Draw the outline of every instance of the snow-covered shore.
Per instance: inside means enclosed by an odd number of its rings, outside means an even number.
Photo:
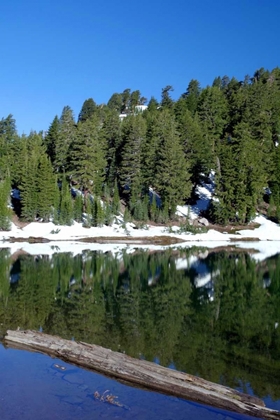
[[[125,227],[115,224],[111,226],[84,228],[81,224],[75,223],[71,226],[58,226],[51,223],[31,223],[24,227],[20,228],[13,224],[11,231],[4,231],[0,232],[0,248],[9,248],[14,252],[19,249],[32,254],[48,254],[56,252],[67,252],[78,253],[85,249],[105,251],[115,251],[125,249],[143,248],[146,249],[163,249],[171,246],[182,247],[201,246],[209,248],[215,248],[219,246],[225,246],[234,241],[235,246],[242,248],[252,248],[262,255],[262,258],[280,253],[280,226],[268,220],[262,216],[257,216],[254,221],[260,225],[258,228],[241,230],[234,233],[223,233],[210,229],[205,233],[194,234],[188,233],[180,233],[180,229],[176,226],[172,227],[172,231],[161,226],[146,226],[142,229],[136,229],[133,224],[127,223]],[[176,245],[152,245],[152,238],[161,236],[167,236],[173,238],[177,238],[182,242]],[[30,243],[27,241],[31,238],[44,238],[49,242],[43,243]],[[85,238],[94,238],[94,243],[90,242],[86,243],[79,241]],[[148,246],[144,241],[150,238]],[[9,242],[12,237],[13,243]],[[106,244],[103,240],[107,238]],[[100,237],[100,243],[97,242]]]

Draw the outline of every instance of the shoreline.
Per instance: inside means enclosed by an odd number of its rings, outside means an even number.
[[[20,228],[13,223],[10,231],[0,231],[0,249],[9,248],[12,253],[21,250],[33,255],[38,254],[50,255],[59,252],[68,252],[75,254],[87,250],[118,253],[124,250],[131,252],[137,247],[141,249],[162,250],[177,247],[197,247],[213,249],[221,246],[226,247],[233,246],[241,250],[256,249],[255,259],[263,259],[280,253],[280,226],[268,220],[263,216],[257,216],[251,225],[240,230],[226,229],[219,227],[219,231],[209,227],[205,233],[196,233],[184,232],[177,226],[166,227],[162,226],[144,225],[141,230],[131,223],[124,225],[116,224],[108,226],[85,228],[80,224],[75,222],[72,226],[58,226],[51,223],[32,222]]]

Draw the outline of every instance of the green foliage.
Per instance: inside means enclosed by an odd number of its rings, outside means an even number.
[[[100,131],[100,137],[106,145],[106,183],[109,187],[111,191],[112,190],[117,179],[121,156],[120,157],[121,139],[121,128],[119,116],[118,112],[114,110],[112,111],[107,112],[107,113]]]
[[[95,197],[93,201],[92,210],[92,225],[96,227],[102,227],[105,221],[105,214],[103,204],[100,199],[99,197]]]
[[[52,164],[54,164],[56,160],[56,150],[59,134],[59,130],[60,124],[58,116],[55,116],[54,120],[53,121],[50,126],[47,134],[43,140],[43,144],[45,145],[47,154],[51,160]]]
[[[222,380],[224,385],[236,388],[249,383],[255,395],[262,397],[269,394],[274,399],[280,399],[279,373],[280,341],[279,329],[274,326],[280,315],[280,258],[276,256],[258,263],[245,253],[229,252],[210,253],[202,259],[199,248],[188,249],[182,248],[174,253],[170,250],[163,252],[144,252],[114,254],[85,251],[79,255],[57,253],[51,257],[22,256],[16,261],[12,261],[6,250],[0,251],[0,314],[1,320],[0,333],[4,334],[7,329],[37,329],[41,326],[45,333],[96,344],[137,357],[141,354],[144,359],[152,361],[157,357],[161,365],[170,366],[171,361],[177,370],[188,372],[218,383]],[[212,277],[213,299],[208,299],[209,288],[196,286],[200,277],[196,267],[200,265]],[[178,269],[178,263],[182,258],[186,264],[185,270]],[[264,288],[263,280],[265,273],[270,279],[270,284]],[[18,282],[10,283],[10,276],[19,276]],[[198,262],[192,265],[193,258]]]
[[[107,202],[104,202],[104,206],[103,213],[104,214],[103,221],[105,225],[110,226],[111,226],[114,220],[114,213],[113,213],[111,204]]]
[[[84,122],[91,117],[95,112],[97,108],[97,106],[93,99],[91,98],[88,99],[84,101],[84,102],[81,110],[78,117],[78,122]]]
[[[112,211],[114,215],[118,215],[120,211],[120,200],[118,186],[117,181],[115,181],[114,190],[113,198],[112,203]]]
[[[9,203],[10,191],[11,187],[9,178],[6,178],[6,179],[2,181],[0,179],[0,230],[4,230],[7,231],[11,229],[11,224],[12,212],[10,208],[8,207]]]
[[[186,107],[190,112],[193,116],[197,110],[198,104],[198,100],[201,92],[201,88],[199,83],[197,80],[193,79],[190,82],[186,91],[182,96],[185,102],[186,106]]]
[[[59,225],[66,225],[70,226],[73,224],[74,216],[73,202],[68,181],[67,182],[66,176],[64,176],[61,183],[61,187],[59,193],[57,205],[56,210],[56,214],[54,218],[54,223],[58,224]]]
[[[160,147],[158,151],[157,165],[154,184],[161,197],[166,208],[171,216],[175,213],[177,204],[182,203],[185,199],[189,197],[191,189],[189,165],[184,156],[177,130],[175,119],[168,110],[163,110],[159,115],[159,127]]]
[[[54,210],[55,196],[57,188],[57,178],[53,173],[53,169],[50,161],[46,154],[42,154],[39,159],[38,165],[37,176],[38,195],[37,206],[37,210],[38,216],[44,221],[48,222],[53,215]]]
[[[78,185],[81,190],[92,192],[90,193],[101,195],[103,184],[105,177],[105,168],[106,164],[105,155],[105,145],[104,141],[100,136],[100,127],[98,117],[94,115],[82,123],[80,122],[77,127],[76,137],[75,141],[72,145],[71,160],[71,175]]]
[[[55,167],[58,172],[62,174],[67,172],[69,168],[70,156],[70,151],[73,143],[75,143],[76,137],[76,128],[73,111],[69,106],[64,106],[61,116],[59,120],[58,132],[55,147]]]
[[[173,87],[169,85],[168,85],[162,89],[161,100],[161,107],[167,109],[172,109],[172,108],[174,104],[172,99],[169,93],[173,91]]]
[[[141,190],[141,146],[146,134],[146,124],[144,119],[140,113],[139,115],[126,117],[122,123],[122,144],[120,152],[121,160],[119,170],[119,175],[120,185],[122,189],[122,193],[127,195],[132,190],[138,189],[139,193]]]
[[[192,224],[190,224],[188,220],[185,223],[181,224],[180,225],[179,233],[181,234],[186,233],[196,234],[207,233],[208,229],[206,227],[202,226],[196,226]]]
[[[82,222],[83,216],[83,197],[81,193],[80,194],[76,194],[76,196],[74,200],[73,208],[73,212],[74,220],[78,222],[78,223]]]
[[[0,122],[0,137],[5,138],[6,143],[11,143],[15,140],[17,136],[16,127],[16,122],[12,114],[9,114],[6,118],[2,118]]]
[[[160,194],[165,210],[152,208],[152,203],[147,207],[151,220],[160,221],[174,217],[176,205],[195,195],[196,188],[211,171],[215,170],[216,200],[212,205],[212,215],[215,221],[223,223],[247,223],[254,215],[257,207],[264,208],[261,204],[263,188],[267,186],[271,189],[275,209],[270,208],[271,217],[276,217],[280,204],[279,168],[280,156],[278,145],[280,137],[280,69],[276,68],[270,71],[260,67],[251,78],[248,74],[242,81],[226,76],[216,77],[211,87],[201,88],[196,78],[190,81],[186,90],[177,101],[171,98],[172,86],[168,85],[162,89],[161,104],[153,96],[145,112],[137,116],[137,106],[147,102],[138,90],[125,89],[122,93],[114,93],[107,105],[98,105],[90,98],[84,102],[76,125],[72,109],[68,106],[64,107],[60,118],[55,117],[46,134],[31,132],[29,136],[17,134],[15,120],[11,114],[0,120],[0,180],[10,177],[12,186],[19,188],[22,194],[23,216],[29,221],[38,217],[48,220],[51,216],[47,210],[60,205],[52,174],[61,178],[64,174],[82,191],[101,197],[106,183],[112,201],[116,182],[121,196],[129,207],[133,217],[146,219],[147,211],[141,195],[151,187]],[[81,211],[76,209],[76,219],[81,220]],[[45,153],[51,161],[52,170],[44,157]],[[120,112],[126,114],[125,118],[119,119]],[[53,217],[57,220],[59,213],[57,209]],[[113,203],[114,213],[119,211]]]
[[[113,110],[118,112],[119,115],[121,113],[122,105],[122,95],[118,93],[114,93],[109,100],[107,105],[109,106],[107,107]]]

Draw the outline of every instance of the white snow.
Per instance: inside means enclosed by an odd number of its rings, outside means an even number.
[[[188,233],[180,233],[180,228],[174,225],[171,230],[160,226],[147,226],[143,229],[135,229],[134,223],[128,223],[124,226],[122,217],[115,218],[117,222],[111,226],[84,228],[81,224],[76,222],[71,226],[58,226],[51,223],[30,223],[26,227],[20,228],[13,224],[10,231],[0,231],[0,248],[9,248],[14,251],[21,249],[31,254],[52,254],[56,252],[65,252],[78,253],[86,249],[91,250],[110,251],[116,254],[124,249],[131,253],[135,248],[152,249],[163,249],[169,246],[151,245],[145,245],[141,243],[144,237],[167,236],[176,237],[182,240],[180,244],[170,245],[170,247],[181,247],[202,246],[206,248],[210,248],[227,245],[233,238],[235,246],[245,249],[256,249],[255,259],[263,259],[280,252],[280,226],[268,220],[263,216],[258,216],[253,220],[261,226],[253,230],[247,229],[232,233],[222,233],[211,229],[204,233],[194,234]],[[198,218],[202,210],[206,210],[213,198],[215,187],[214,178],[216,174],[212,171],[206,181],[196,188],[196,192],[199,198],[194,206],[177,206],[177,214],[192,219]],[[77,242],[82,238],[101,238],[112,238],[110,243],[87,243]],[[31,244],[27,242],[29,237],[48,239],[51,242]],[[191,262],[177,260],[177,268],[182,269]],[[26,239],[26,242],[9,242],[10,237]],[[134,239],[134,244],[125,243],[127,237]],[[122,238],[121,243],[113,239]],[[243,242],[242,238],[250,239]]]
[[[132,224],[127,224],[125,229],[119,225],[85,228],[80,223],[75,223],[71,226],[58,226],[51,223],[31,223],[23,228],[19,228],[13,224],[11,231],[4,231],[0,232],[0,248],[9,248],[14,252],[19,249],[21,249],[31,254],[52,254],[56,252],[65,252],[78,253],[85,249],[92,250],[109,251],[117,253],[125,249],[132,250],[136,248],[151,249],[166,249],[168,246],[140,244],[144,237],[165,236],[177,237],[184,241],[183,243],[170,245],[170,247],[181,247],[202,246],[206,248],[210,248],[228,245],[230,240],[234,239],[234,245],[243,249],[255,249],[256,253],[253,257],[259,260],[280,253],[280,226],[268,220],[263,216],[257,216],[254,221],[260,224],[258,228],[251,230],[248,229],[239,231],[233,234],[217,232],[211,228],[208,232],[194,235],[189,233],[180,234],[176,229],[172,229],[172,233],[168,233],[167,229],[160,226],[151,226],[147,229],[134,229]],[[111,243],[90,243],[78,242],[79,238],[96,238],[101,237],[108,237],[112,238]],[[46,243],[38,243],[32,244],[28,243],[28,237],[47,238],[50,242]],[[11,237],[15,238],[25,238],[26,242],[8,242]],[[133,238],[135,239],[134,244],[130,244],[125,238]],[[183,261],[178,261],[178,269],[183,268],[184,264]],[[114,244],[114,238],[123,238],[122,244],[116,240]],[[242,241],[242,238],[252,238],[252,241]],[[260,241],[253,241],[253,238]]]
[[[206,211],[209,206],[210,202],[213,198],[213,196],[215,189],[214,177],[215,175],[214,171],[211,171],[208,180],[210,182],[202,182],[202,185],[198,185],[196,188],[196,193],[199,198],[196,203],[196,204],[191,206],[187,205],[183,206],[177,206],[177,215],[182,216],[188,217],[193,220],[199,217],[202,211]]]

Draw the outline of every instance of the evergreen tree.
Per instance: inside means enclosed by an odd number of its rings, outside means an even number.
[[[120,211],[120,200],[118,186],[117,182],[115,179],[114,191],[112,205],[112,210],[113,214],[118,215]]]
[[[84,122],[91,117],[95,113],[97,109],[97,105],[96,104],[92,98],[90,98],[84,101],[84,102],[81,110],[78,117],[78,122]]]
[[[130,100],[129,105],[130,112],[134,113],[135,111],[135,107],[140,104],[141,94],[142,93],[138,90],[131,92],[130,96]]]
[[[70,148],[76,139],[76,129],[73,112],[69,106],[65,106],[63,109],[62,114],[59,120],[59,125],[58,136],[57,141],[55,147],[55,165],[56,169],[59,173],[63,173],[68,171],[69,167],[70,153]]]
[[[6,118],[2,118],[0,122],[0,179],[6,176],[7,172],[9,172],[12,178],[13,167],[15,160],[15,156],[14,152],[19,138],[16,131],[16,124],[15,120],[10,113]],[[19,160],[17,155],[16,159]]]
[[[32,131],[29,136],[24,141],[24,153],[22,157],[21,166],[20,182],[19,187],[21,193],[22,215],[27,221],[34,221],[39,215],[38,211],[40,183],[42,177],[47,176],[48,178],[49,174],[45,173],[40,178],[39,173],[39,164],[45,153],[45,149],[42,143],[42,135]],[[51,166],[49,165],[47,170],[51,170]]]
[[[73,203],[70,190],[68,180],[67,182],[66,176],[63,176],[60,193],[59,207],[58,214],[58,224],[71,226],[73,223],[74,216],[73,207]]]
[[[207,140],[208,145],[214,157],[216,155],[215,151],[217,142],[223,137],[223,133],[228,120],[227,102],[223,92],[216,87],[208,87],[203,89],[200,95],[198,103],[198,112],[204,134]]]
[[[241,123],[235,127],[234,135],[230,143],[227,142],[221,145],[219,154],[221,165],[221,173],[217,177],[216,195],[218,199],[214,204],[215,209],[214,212],[216,221],[220,223],[236,222],[243,223],[250,221],[255,212],[259,200],[262,196],[263,192],[263,186],[267,184],[267,175],[262,164],[262,151],[258,146],[258,142],[252,135],[249,125],[246,123]]]
[[[93,116],[84,122],[78,124],[77,130],[76,141],[72,146],[71,165],[71,171],[73,178],[78,184],[78,185],[81,190],[90,191],[95,194],[101,195],[103,184],[105,177],[105,169],[106,165],[105,154],[105,143],[100,134],[99,122],[97,116]]]
[[[130,111],[130,106],[129,108],[130,103],[131,93],[131,89],[125,89],[122,94],[122,102],[121,111],[122,113],[126,113]]]
[[[197,109],[199,96],[201,91],[200,85],[198,81],[194,79],[193,78],[190,82],[186,91],[182,96],[185,99],[187,108],[191,113],[193,115],[194,115]]]
[[[151,112],[155,112],[159,108],[159,104],[157,100],[152,96],[148,104],[148,110]]]
[[[6,230],[4,231],[10,230],[11,226],[12,212],[9,206],[9,202],[11,186],[9,177],[5,179],[0,181],[0,230]]]
[[[171,97],[170,96],[170,92],[172,92],[174,90],[172,86],[170,85],[168,85],[162,89],[161,100],[161,107],[163,108],[172,109],[173,107],[173,101]]]
[[[56,177],[53,173],[52,165],[46,154],[42,154],[39,159],[38,166],[37,179],[38,191],[37,208],[38,216],[44,220],[48,222],[53,215],[54,209],[55,200],[55,196],[57,185]]]
[[[177,118],[178,124],[178,128],[180,135],[180,141],[184,151],[185,157],[190,166],[191,179],[194,191],[197,184],[199,184],[202,174],[208,174],[211,169],[211,151],[207,144],[207,141],[201,128],[201,124],[197,115],[197,114],[193,117],[190,111],[187,109]]]
[[[103,202],[102,204],[100,198],[96,196],[91,202],[91,208],[92,222],[92,226],[97,227],[102,227],[105,221],[105,214],[103,206]]]
[[[50,126],[47,134],[43,140],[43,144],[45,145],[46,149],[46,151],[52,163],[53,165],[56,159],[56,147],[58,140],[60,123],[57,115],[55,117]]]
[[[161,123],[160,112],[156,111],[148,112],[146,117],[147,127],[146,135],[142,143],[141,150],[141,172],[143,183],[144,189],[148,190],[149,187],[154,185],[154,181],[157,168],[158,152],[160,147],[161,131]]]
[[[116,93],[114,93],[109,100],[107,104],[109,109],[116,111],[119,115],[121,113],[122,105],[122,94]]]
[[[220,76],[216,77],[215,76],[213,83],[212,82],[212,87],[216,87],[220,89],[222,88],[222,80]]]
[[[16,122],[12,114],[9,114],[6,118],[2,118],[0,122],[0,137],[4,137],[7,143],[10,143],[14,141],[16,137],[17,134],[16,129]]]
[[[185,158],[178,133],[174,116],[167,110],[161,112],[159,117],[160,139],[160,147],[158,151],[157,171],[155,177],[155,186],[161,197],[165,206],[168,210],[171,217],[175,214],[177,204],[183,203],[185,199],[189,197],[191,189],[189,165]]]
[[[19,186],[21,198],[22,208],[22,215],[24,219],[30,222],[34,221],[36,219],[38,212],[38,165],[39,155],[33,154],[28,160],[25,167],[25,171],[22,178],[22,182],[20,186]]]
[[[77,193],[74,201],[73,208],[74,220],[80,223],[81,221],[82,223],[83,213],[83,197],[81,193]]]
[[[121,126],[118,111],[110,110],[107,114],[101,129],[100,132],[100,141],[104,142],[104,146],[106,146],[106,183],[111,191],[114,187],[114,183],[117,178],[118,174],[118,170],[120,163],[120,156],[121,134]]]
[[[141,145],[144,140],[146,133],[146,124],[141,114],[134,116],[127,116],[122,123],[122,143],[120,151],[121,159],[119,174],[120,185],[124,194],[126,194],[132,191],[132,188],[135,192],[136,187],[140,189],[137,194],[141,192],[141,184],[140,180],[141,172]]]

